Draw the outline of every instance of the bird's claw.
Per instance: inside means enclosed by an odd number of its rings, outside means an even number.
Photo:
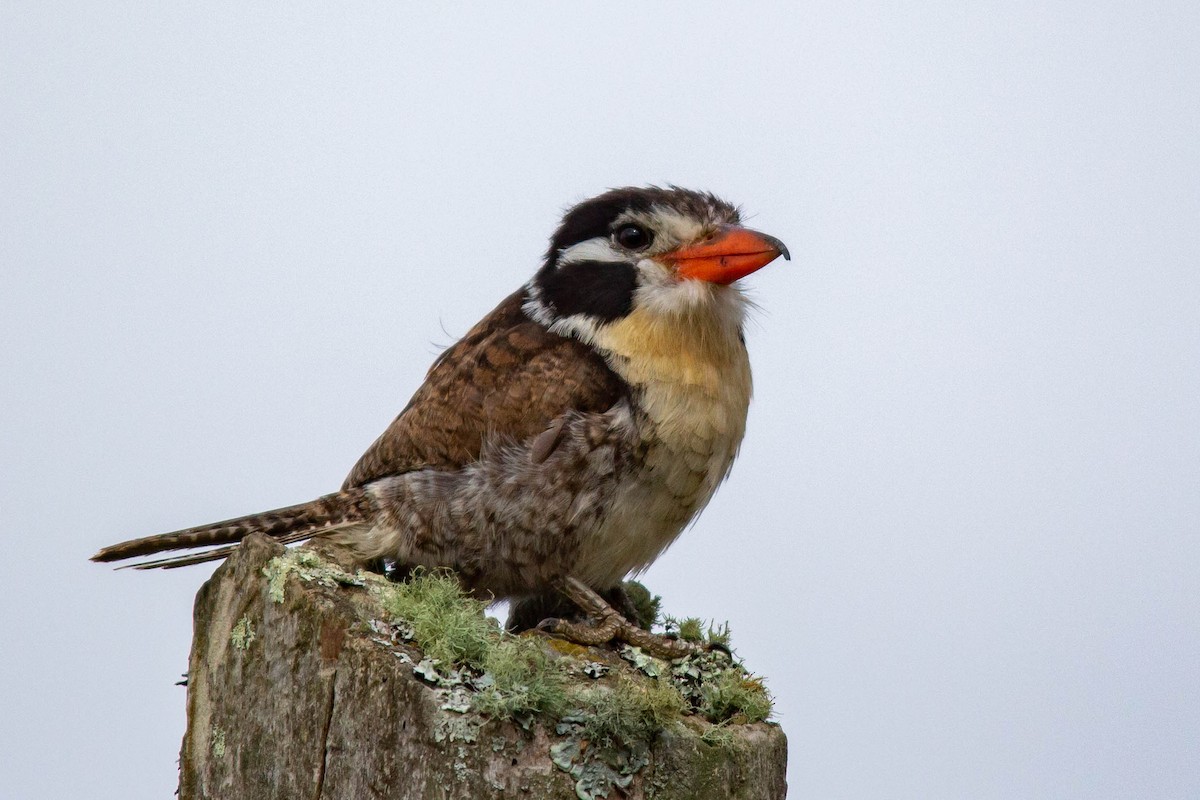
[[[700,646],[686,641],[651,633],[632,623],[617,611],[596,592],[581,581],[571,576],[566,576],[560,582],[558,588],[586,614],[597,621],[592,625],[581,625],[558,619],[543,620],[537,627],[578,644],[590,646],[601,644],[616,639],[640,648],[652,656],[670,660],[680,658],[703,650]]]
[[[652,656],[669,660],[677,659],[704,650],[698,645],[679,639],[651,633],[634,625],[614,612],[606,617],[597,625],[587,625],[571,623],[561,619],[551,618],[543,620],[536,626],[537,630],[560,637],[568,641],[585,646],[597,646],[613,640],[621,641],[640,648]]]

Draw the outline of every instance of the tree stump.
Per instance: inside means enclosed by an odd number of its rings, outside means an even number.
[[[194,613],[195,633],[188,674],[188,722],[181,753],[180,800],[296,798],[334,800],[433,798],[613,798],[777,800],[785,796],[786,739],[777,725],[763,722],[714,726],[693,712],[663,724],[643,745],[603,747],[585,737],[586,721],[569,715],[557,720],[536,716],[496,719],[471,708],[471,684],[487,678],[434,665],[398,630],[367,585],[345,578],[352,573],[335,551],[318,551],[329,567],[271,571],[290,551],[260,534],[247,539],[198,592]],[[571,681],[652,680],[643,669],[609,651],[536,639],[551,655],[590,666]]]

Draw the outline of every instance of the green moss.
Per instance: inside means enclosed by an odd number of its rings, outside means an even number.
[[[694,617],[688,617],[678,622],[678,634],[680,638],[686,641],[696,643],[702,643],[704,639],[704,629],[702,621],[698,618]]]
[[[656,679],[636,678],[624,673],[618,673],[612,685],[598,685],[573,688],[572,701],[579,707],[580,719],[585,737],[604,746],[617,746],[631,742],[652,740],[656,733],[679,719],[686,707],[682,696],[671,686]]]
[[[700,618],[690,617],[681,620],[667,615],[664,619],[663,625],[667,633],[677,635],[680,639],[702,645],[728,649],[730,642],[730,628],[728,622],[718,625],[713,621],[706,625]]]
[[[753,723],[764,720],[771,714],[772,700],[761,679],[747,674],[735,667],[723,671],[704,683],[701,689],[702,700],[699,710],[709,721],[720,722],[735,720]]]
[[[498,636],[484,658],[483,667],[485,675],[490,676],[491,683],[475,697],[474,709],[493,717],[524,717],[541,713],[555,718],[564,712],[568,704],[568,679],[562,663],[549,657],[538,641],[522,637]]]
[[[443,663],[483,668],[499,632],[483,613],[486,604],[466,596],[452,574],[442,571],[417,570],[408,581],[401,583],[371,581],[372,592],[389,613],[411,625],[414,640],[427,656]]]
[[[625,581],[623,587],[637,615],[637,619],[632,621],[647,630],[659,623],[662,598],[658,595],[653,595],[644,585],[636,581]]]
[[[731,642],[731,630],[727,621],[718,626],[714,623],[710,623],[707,627],[705,635],[705,644],[711,647],[717,647],[728,650]]]

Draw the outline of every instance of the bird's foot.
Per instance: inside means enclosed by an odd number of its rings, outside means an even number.
[[[700,646],[683,640],[651,633],[633,624],[604,600],[599,594],[576,579],[568,577],[559,584],[560,590],[596,622],[591,625],[574,623],[555,618],[547,619],[538,624],[537,629],[559,636],[575,643],[590,646],[602,644],[616,639],[638,647],[653,656],[666,659],[677,659],[702,650]]]
[[[541,621],[551,618],[556,618],[571,623],[581,623],[593,618],[559,590],[522,597],[511,602],[505,629],[514,634],[537,628]],[[650,630],[657,618],[656,598],[651,595],[642,585],[630,581],[596,593],[626,620],[645,630]]]
[[[595,624],[575,623],[559,618],[550,618],[542,620],[536,627],[538,630],[558,636],[574,643],[589,646],[604,644],[619,636],[627,622],[614,613]]]
[[[596,625],[578,624],[555,618],[547,619],[538,624],[537,629],[585,646],[595,646],[614,640],[622,641],[640,648],[654,657],[670,660],[681,658],[704,650],[701,646],[687,641],[648,632],[632,624],[614,612],[612,616],[607,617]]]

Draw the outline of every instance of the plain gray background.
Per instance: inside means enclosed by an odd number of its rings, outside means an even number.
[[[761,309],[749,332],[757,393],[740,462],[710,508],[645,577],[673,613],[730,620],[739,653],[769,680],[789,742],[792,798],[1190,798],[1200,794],[1200,5],[1181,3],[600,4],[397,7],[242,3],[4,3],[0,29],[0,501],[4,522],[0,740],[3,797],[170,798],[175,787],[192,598],[210,569],[118,574],[85,559],[111,541],[303,501],[336,488],[356,458],[406,402],[434,355],[531,274],[563,207],[612,185],[668,182],[715,191],[744,206],[753,225],[786,240],[794,255],[746,280]]]

